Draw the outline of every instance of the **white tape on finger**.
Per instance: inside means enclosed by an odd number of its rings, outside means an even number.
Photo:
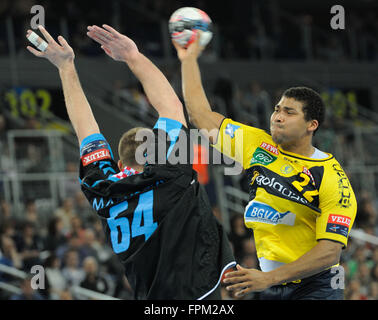
[[[48,44],[45,40],[41,39],[42,41],[40,44],[38,41],[39,36],[34,32],[32,31],[28,37],[26,38],[41,51],[44,52],[48,46]]]
[[[48,45],[48,44],[47,42],[43,40],[42,43],[37,46],[38,49],[43,52],[47,49]]]

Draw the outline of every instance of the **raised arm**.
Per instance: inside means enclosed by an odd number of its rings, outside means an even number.
[[[202,84],[200,71],[197,59],[203,49],[199,44],[199,37],[197,37],[196,41],[193,43],[186,49],[180,46],[180,45],[173,41],[173,44],[177,50],[178,56],[181,62],[182,84],[184,99],[191,123],[199,129],[204,129],[208,132],[215,133],[210,136],[206,135],[210,140],[210,142],[215,143],[217,132],[222,122],[225,117],[218,113],[212,111]]]
[[[75,68],[74,61],[75,56],[73,50],[62,36],[58,37],[59,45],[41,25],[39,29],[44,36],[48,44],[48,45],[45,51],[39,51],[27,45],[27,49],[36,56],[47,59],[58,68],[61,81],[68,115],[78,138],[80,144],[83,139],[88,136],[95,133],[99,133],[99,128],[86,97],[81,86],[78,75]],[[40,45],[44,40],[40,37],[36,40]],[[28,29],[26,37],[29,37],[32,31]]]
[[[139,51],[134,41],[107,25],[103,25],[103,28],[96,26],[89,26],[87,34],[90,38],[94,40],[100,44],[105,53],[115,60],[125,62],[133,73],[141,83],[148,98],[151,104],[157,111],[160,117],[167,117],[178,121],[186,126],[186,122],[184,116],[183,107],[180,101],[169,82],[160,70],[146,57]]]

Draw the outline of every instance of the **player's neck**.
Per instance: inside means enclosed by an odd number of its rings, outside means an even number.
[[[144,167],[143,166],[135,165],[131,167],[133,168],[132,169],[136,170],[138,173],[139,171],[139,173],[144,171]]]
[[[280,146],[283,150],[303,156],[307,157],[311,157],[314,153],[315,149],[312,144],[311,141],[305,140],[301,140],[294,142],[280,145]]]

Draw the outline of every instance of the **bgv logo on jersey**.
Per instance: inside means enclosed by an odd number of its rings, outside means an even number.
[[[330,214],[328,219],[326,228],[326,232],[330,232],[339,234],[344,236],[347,237],[350,224],[351,220],[350,218],[342,215]]]
[[[86,166],[93,162],[111,158],[110,154],[108,149],[99,149],[82,157],[82,160],[83,166]]]
[[[246,208],[245,213],[245,222],[259,222],[271,224],[275,225],[279,224],[283,224],[293,226],[295,221],[296,215],[289,211],[284,212],[280,212],[268,205],[263,203],[252,200]]]

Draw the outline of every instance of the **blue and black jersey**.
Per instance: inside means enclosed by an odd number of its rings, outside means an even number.
[[[107,238],[124,267],[126,276],[134,291],[135,299],[204,299],[216,289],[225,270],[235,265],[233,254],[225,232],[214,216],[205,191],[198,183],[196,173],[192,168],[191,159],[192,155],[188,129],[179,122],[165,118],[159,118],[152,131],[154,137],[146,146],[147,151],[145,155],[147,161],[142,173],[128,171],[120,175],[111,148],[102,134],[94,134],[84,139],[80,147],[81,158],[80,169],[80,181],[83,192],[102,221]]]

